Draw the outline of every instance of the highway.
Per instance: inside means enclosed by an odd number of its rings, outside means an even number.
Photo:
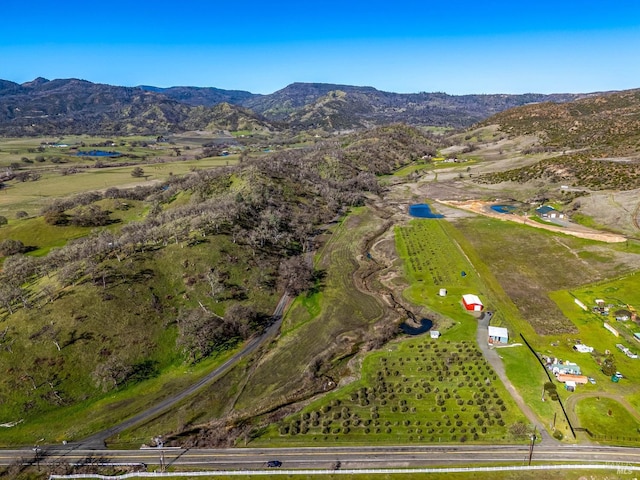
[[[150,469],[160,465],[211,470],[241,470],[264,469],[268,460],[280,460],[284,469],[331,469],[339,461],[342,469],[390,468],[505,464],[527,465],[530,449],[528,445],[461,445],[439,446],[431,445],[417,446],[278,448],[194,449],[168,448],[151,448],[136,450],[90,450],[67,444],[66,446],[42,447],[37,458],[33,449],[0,451],[0,465],[8,465],[17,461],[42,465],[61,463],[78,464],[144,464]],[[599,463],[640,464],[640,449],[633,448],[590,446],[536,445],[533,450],[532,463]]]

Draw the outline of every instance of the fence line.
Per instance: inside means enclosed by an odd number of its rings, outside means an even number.
[[[550,375],[548,370],[538,355],[528,342],[524,336],[520,332],[520,336],[528,348],[533,354],[536,358],[544,370],[550,382],[554,382]],[[558,402],[568,424],[574,439],[576,438],[576,434],[573,426],[570,420],[562,402],[558,395]]]
[[[349,469],[331,470],[285,470],[279,469],[261,470],[175,472],[138,472],[112,476],[105,475],[91,474],[50,475],[48,480],[70,479],[122,480],[132,478],[171,478],[209,476],[213,477],[220,476],[238,476],[247,475],[265,476],[288,475],[335,475],[339,474],[356,475],[389,474],[428,473],[456,473],[479,472],[518,471],[549,470],[616,470],[618,474],[640,471],[640,465],[635,465],[619,462],[600,464],[559,464],[524,466],[476,467],[412,468]]]

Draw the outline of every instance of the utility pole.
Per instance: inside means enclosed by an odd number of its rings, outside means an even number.
[[[530,467],[532,458],[534,445],[536,440],[536,427],[534,424],[534,430],[530,438],[531,440],[529,454],[528,464]]]
[[[40,470],[40,459],[41,451],[42,451],[39,446],[40,445],[36,445],[31,449],[33,450],[35,455],[35,459],[37,467],[38,473]]]

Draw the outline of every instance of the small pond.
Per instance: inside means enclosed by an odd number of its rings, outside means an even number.
[[[433,322],[428,319],[424,318],[420,320],[420,327],[413,327],[404,322],[400,326],[401,330],[406,334],[411,335],[418,335],[426,332],[430,330],[433,326]]]
[[[437,214],[432,212],[430,206],[427,204],[414,204],[409,207],[409,214],[414,217],[419,218],[443,218],[445,215]]]
[[[122,155],[121,153],[114,151],[90,150],[92,151],[78,151],[76,155],[78,156],[95,157],[118,157]]]
[[[493,205],[489,208],[494,211],[498,213],[504,214],[511,213],[515,210],[515,206],[511,205]]]

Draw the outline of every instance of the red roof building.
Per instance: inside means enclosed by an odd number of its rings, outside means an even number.
[[[465,294],[462,298],[463,305],[465,306],[466,310],[471,311],[481,311],[484,307],[481,301],[477,295],[471,294]]]

